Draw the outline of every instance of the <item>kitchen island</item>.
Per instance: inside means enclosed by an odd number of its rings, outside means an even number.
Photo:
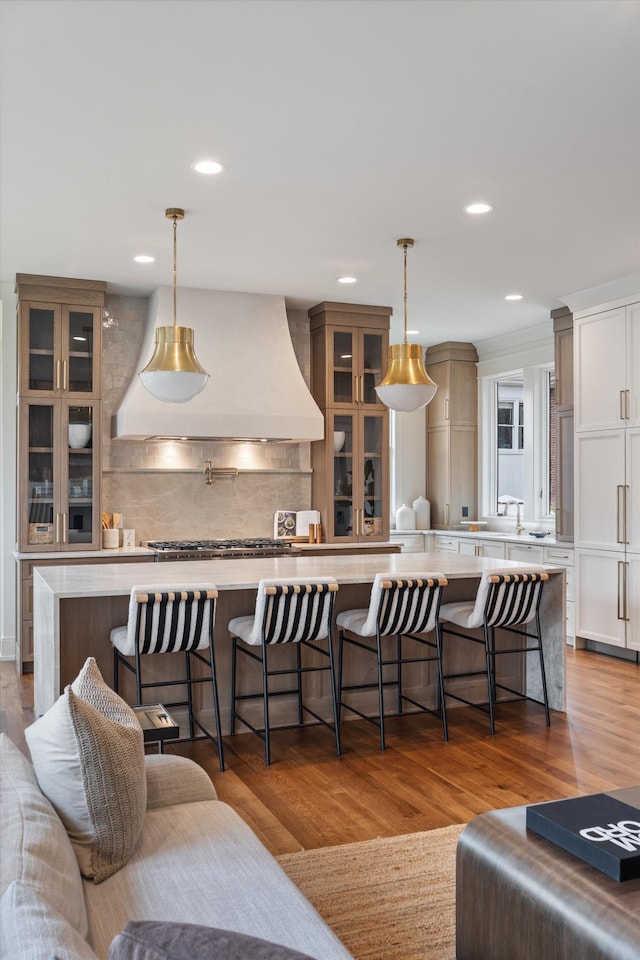
[[[216,658],[223,727],[227,732],[230,697],[231,645],[226,626],[231,617],[253,613],[257,583],[264,578],[293,577],[310,578],[334,576],[339,584],[334,611],[367,606],[373,580],[377,572],[396,574],[439,572],[449,579],[442,602],[474,598],[483,571],[524,569],[521,563],[465,556],[428,553],[363,556],[282,557],[180,562],[43,567],[34,569],[34,705],[37,716],[49,709],[65,686],[74,679],[87,656],[94,656],[107,682],[112,683],[112,650],[109,638],[111,628],[126,623],[130,590],[135,585],[170,586],[209,582],[219,589],[215,630]],[[547,570],[550,576],[542,596],[541,615],[550,707],[561,712],[565,709],[565,576],[563,568],[535,566]],[[446,672],[458,669],[462,661],[469,670],[484,662],[483,650],[452,637],[446,639]],[[305,696],[316,711],[330,716],[330,699],[325,676],[308,674]],[[415,693],[436,704],[437,688],[433,664],[421,664],[412,678]],[[376,670],[356,656],[345,659],[345,682],[351,682],[354,676],[365,682],[373,679]],[[505,674],[512,682],[522,678],[522,657],[503,656]],[[176,662],[172,656],[156,655],[145,659],[153,662],[154,680]],[[538,697],[539,679],[533,663],[526,676],[527,691]],[[284,697],[274,712],[274,722],[288,722],[290,705]],[[483,699],[482,684],[475,679],[461,682],[466,692]],[[362,708],[375,710],[375,693],[362,690]],[[245,676],[239,677],[244,690],[256,688],[253,676],[245,687]],[[133,689],[124,688],[123,695],[132,702]]]

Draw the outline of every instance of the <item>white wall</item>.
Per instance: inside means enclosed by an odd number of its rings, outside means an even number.
[[[395,523],[395,510],[404,503],[411,505],[419,495],[429,498],[426,489],[426,407],[410,413],[396,413],[391,415],[395,420],[395,436],[396,450],[392,465],[395,483],[392,481],[392,494],[390,506],[393,527]]]

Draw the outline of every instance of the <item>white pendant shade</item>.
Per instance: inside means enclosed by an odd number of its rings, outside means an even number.
[[[210,376],[205,373],[194,373],[165,370],[156,370],[154,371],[142,371],[139,375],[142,383],[145,388],[152,396],[161,401],[171,403],[183,403],[192,399],[202,392]]]
[[[435,384],[430,385],[422,384],[403,384],[398,383],[376,388],[376,392],[381,401],[388,407],[397,412],[411,412],[429,404],[436,392],[437,388]]]

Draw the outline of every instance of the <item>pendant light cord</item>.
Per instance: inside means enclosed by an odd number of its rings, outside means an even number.
[[[403,328],[404,334],[403,343],[407,344],[407,245],[405,242],[403,245]]]
[[[177,218],[174,214],[172,218],[173,222],[173,320],[174,326],[177,326]]]

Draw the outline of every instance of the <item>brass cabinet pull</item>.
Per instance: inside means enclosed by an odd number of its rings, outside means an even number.
[[[625,393],[625,409],[626,419],[630,419],[631,415],[630,410],[630,390],[626,388]]]
[[[62,371],[63,375],[62,380],[62,387],[63,391],[67,391],[68,387],[67,375],[68,373],[68,365],[66,359],[62,363]]]
[[[444,418],[445,420],[449,420],[449,398],[445,398],[444,403]]]
[[[62,520],[62,543],[67,543],[67,516],[66,512],[61,514]]]
[[[61,361],[57,359],[56,363],[55,386],[56,391],[60,390],[60,373]]]
[[[448,527],[449,521],[449,503],[445,504],[445,525],[447,525]]]
[[[627,535],[627,485],[617,485],[617,515],[616,519],[617,533],[616,541],[621,544],[628,544]]]
[[[627,602],[628,587],[627,580],[627,575],[628,561],[618,561],[618,584],[617,607],[617,619],[623,621],[629,621]]]

